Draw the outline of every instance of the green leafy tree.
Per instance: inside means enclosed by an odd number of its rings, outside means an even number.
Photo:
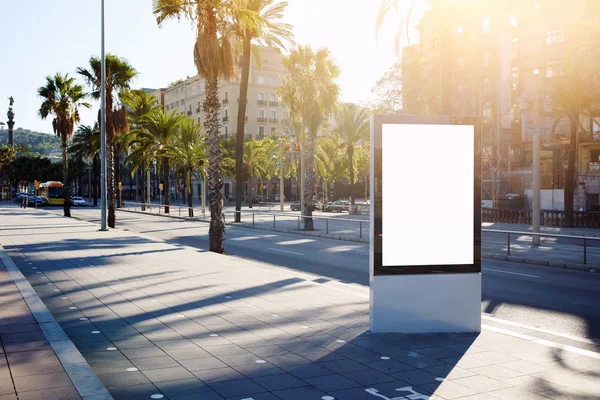
[[[265,157],[266,157],[264,149],[260,144],[260,142],[253,140],[244,142],[244,155],[243,159],[244,163],[244,168],[247,179],[247,200],[249,205],[252,205],[252,199],[253,195],[252,190],[252,178],[264,176],[265,172]]]
[[[403,61],[398,61],[380,78],[376,82],[370,92],[375,96],[374,103],[370,106],[378,113],[389,113],[396,114],[401,112],[403,108],[403,96],[402,73]]]
[[[203,103],[203,110],[205,115],[204,126],[207,131],[208,161],[208,184],[211,219],[209,230],[209,250],[213,252],[224,253],[224,242],[225,224],[223,209],[223,188],[224,184],[221,171],[220,132],[221,123],[219,115],[221,105],[218,95],[218,80],[222,79],[227,81],[235,77],[236,66],[233,46],[230,40],[232,36],[232,22],[238,14],[242,2],[231,0],[153,0],[154,10],[158,24],[161,25],[165,20],[187,18],[191,19],[195,27],[196,39],[194,46],[194,60],[198,73],[205,80],[205,99]],[[246,18],[254,20],[255,14],[246,11]]]
[[[53,76],[46,76],[46,84],[38,89],[38,94],[42,99],[42,103],[39,110],[39,114],[42,119],[46,119],[50,114],[54,117],[52,123],[54,133],[61,138],[62,152],[64,202],[64,217],[70,217],[70,179],[68,167],[67,154],[68,148],[67,141],[73,134],[75,125],[79,123],[80,119],[79,112],[80,107],[90,107],[90,105],[84,101],[87,96],[82,87],[76,83],[75,79],[71,77],[58,73]]]
[[[3,145],[0,148],[0,176],[1,180],[0,181],[8,178],[9,171],[16,157],[16,151],[13,146]]]
[[[291,25],[281,22],[285,8],[289,5],[287,1],[277,2],[273,0],[246,0],[244,6],[237,9],[235,28],[241,50],[241,75],[236,138],[236,212],[235,221],[240,223],[241,213],[243,172],[244,136],[248,86],[252,52],[260,69],[262,64],[260,49],[252,44],[255,43],[280,50],[285,50],[285,42],[294,43],[292,39]]]
[[[314,225],[311,216],[314,208],[313,197],[314,187],[316,182],[313,165],[314,161],[314,150],[317,132],[326,120],[327,115],[334,111],[338,98],[339,88],[335,81],[341,71],[331,58],[330,50],[323,48],[315,51],[309,46],[298,46],[282,61],[287,73],[280,91],[281,95],[289,111],[292,118],[301,118],[302,124],[299,134],[302,144],[305,134],[305,129],[308,133],[306,137],[306,148],[302,146],[305,153],[305,179],[303,204],[305,216],[310,218],[304,218],[304,230],[314,230]]]
[[[355,149],[355,170],[358,177],[363,180],[364,184],[364,196],[366,202],[368,199],[368,184],[370,177],[370,151],[369,147],[368,142],[363,142],[362,146],[357,146]]]
[[[106,54],[105,59],[106,94],[106,171],[108,206],[108,226],[114,228],[116,223],[115,202],[116,198],[115,177],[115,158],[118,169],[121,151],[115,147],[115,136],[128,130],[126,111],[124,107],[120,105],[120,99],[130,88],[131,82],[138,72],[124,59],[112,54]],[[92,88],[91,96],[98,100],[101,96],[101,60],[97,57],[91,57],[89,61],[89,69],[78,67],[77,71],[87,82]],[[100,111],[99,113],[99,126],[100,124]]]
[[[97,124],[92,128],[91,126],[81,125],[74,134],[71,146],[69,150],[76,160],[82,161],[88,158],[92,160],[92,169],[94,172],[94,183],[92,187],[93,204],[97,206],[98,192],[97,190],[98,184],[99,161],[100,147],[100,130]]]

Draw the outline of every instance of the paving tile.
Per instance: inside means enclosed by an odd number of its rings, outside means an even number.
[[[170,350],[184,349],[188,349],[199,348],[195,344],[190,341],[185,339],[179,340],[157,341],[153,343],[167,353]]]
[[[123,360],[119,361],[102,361],[88,362],[89,364],[97,375],[105,374],[118,373],[123,373],[127,372],[127,368],[133,368],[134,366],[131,361],[127,360]]]
[[[10,394],[15,393],[15,391],[13,383],[13,379],[12,379],[9,374],[8,377],[0,379],[0,394]]]
[[[373,362],[365,363],[365,365],[369,367],[385,373],[395,373],[412,370],[416,369],[416,367],[411,365],[406,364],[396,360],[380,360]]]
[[[253,378],[252,380],[257,383],[261,386],[270,391],[280,390],[304,386],[309,386],[306,382],[290,374],[280,374],[276,375],[273,375]]]
[[[214,357],[205,357],[201,358],[193,359],[177,360],[183,367],[192,372],[197,371],[210,369],[227,367],[227,365],[218,359]]]
[[[77,391],[74,386],[64,386],[66,387],[51,388],[37,391],[19,392],[19,400],[48,400],[52,399],[69,400],[81,400],[81,397]]]
[[[512,362],[498,364],[498,366],[513,370],[520,373],[524,375],[528,374],[532,374],[548,370],[548,368],[538,364],[523,360],[519,360],[515,361],[510,361]]]
[[[371,369],[364,369],[362,370],[346,372],[342,373],[342,375],[360,384],[365,386],[372,385],[389,382],[397,380],[397,379],[389,375],[383,373],[379,371]]]
[[[325,392],[337,391],[362,386],[349,378],[338,374],[333,375],[328,375],[309,378],[303,379],[308,383],[316,388]]]
[[[262,363],[264,364],[259,364],[236,366],[235,369],[236,370],[247,377],[252,378],[273,375],[281,374],[287,372],[282,369],[268,363]]]
[[[429,373],[425,370],[417,369],[412,370],[390,374],[395,378],[408,383],[412,385],[417,386],[439,382],[435,379],[440,376]]]
[[[130,360],[138,369],[143,371],[146,370],[165,368],[174,367],[179,366],[179,363],[168,356],[160,356],[156,357],[138,358]]]
[[[12,353],[8,354],[8,360],[13,377],[35,375],[59,372],[63,371],[62,365],[52,350],[38,350],[40,351],[35,351]]]
[[[107,389],[111,390],[115,388],[130,386],[133,386],[151,383],[141,372],[136,371],[134,372],[118,373],[98,375],[100,379]]]
[[[546,380],[530,375],[525,375],[527,376],[523,376],[509,379],[505,379],[504,382],[522,389],[532,392],[537,393],[541,393],[550,390],[554,389],[558,386]]]
[[[471,396],[479,394],[479,392],[465,386],[459,384],[452,381],[443,381],[443,382],[421,385],[415,389],[422,389],[424,392],[439,396],[445,399],[449,400],[456,399],[462,397]]]
[[[473,389],[480,393],[484,393],[496,390],[500,390],[513,386],[504,382],[481,375],[476,375],[474,376],[455,379],[452,381],[454,382]]]
[[[251,395],[251,399],[254,400],[280,400],[280,398],[271,393],[262,393],[258,394],[255,394]],[[226,399],[228,400],[240,400],[240,396],[235,396],[237,397],[230,397]],[[198,400],[196,399],[189,399],[192,400]],[[205,399],[208,400],[213,400],[211,399]],[[201,400],[205,400],[204,398]]]
[[[322,366],[336,373],[342,373],[361,370],[365,369],[365,365],[356,362],[351,360],[337,360],[339,361],[323,362],[317,364]]]
[[[513,388],[502,389],[502,390],[488,392],[487,394],[493,398],[503,400],[546,400],[549,398],[542,395],[540,395],[518,388],[511,387]]]
[[[197,398],[204,398],[204,393],[212,391],[210,387],[200,380],[195,378],[190,379],[174,380],[154,383],[161,393],[168,397],[170,399],[177,396],[190,395],[195,394]],[[198,396],[201,392],[203,396]]]
[[[165,368],[145,370],[144,369],[143,374],[153,383],[160,382],[177,380],[190,379],[195,378],[189,371],[184,368],[180,366]]]
[[[304,364],[296,366],[281,366],[284,370],[299,378],[308,378],[332,374],[331,370],[315,363],[310,364]]]
[[[257,355],[259,357],[265,357],[280,356],[288,354],[289,352],[288,350],[282,347],[275,345],[265,346],[249,348],[247,350],[253,354]]]
[[[165,351],[169,356],[178,361],[192,359],[196,359],[205,357],[212,358],[212,355],[206,351],[194,345],[194,348],[170,349]]]
[[[218,356],[218,358],[229,366],[234,367],[244,365],[250,365],[255,364],[258,360],[262,360],[262,358],[250,353],[244,354],[228,355],[222,356]]]
[[[203,392],[199,397],[197,393],[173,396],[169,396],[169,400],[223,400],[224,398],[220,395],[213,391],[208,392]],[[256,397],[256,395],[252,395],[254,400],[260,400],[260,397]],[[240,397],[235,397],[236,400]]]
[[[22,352],[26,351],[47,350],[52,348],[46,339],[43,340],[36,340],[24,342],[20,342],[4,343],[4,349],[7,353]]]
[[[224,382],[216,382],[209,384],[212,389],[224,397],[243,396],[266,392],[265,389],[249,379],[239,379],[237,380],[232,380]]]
[[[152,357],[163,356],[167,354],[155,346],[152,347],[135,348],[127,349],[119,349],[127,358],[132,359]]]
[[[35,377],[30,376],[14,377],[14,383],[18,393],[30,391],[34,391],[67,386],[72,386],[71,380],[65,372],[61,372],[57,373],[52,373],[33,376]]]
[[[524,375],[526,374],[497,365],[490,365],[486,366],[474,368],[470,370],[476,373],[482,375],[492,378],[501,380],[508,379]]]
[[[147,400],[151,398],[150,396],[154,394],[161,394],[159,390],[154,385],[147,383],[149,384],[144,384],[131,386],[114,388],[110,390],[110,393],[115,400]]]
[[[224,356],[229,355],[248,354],[248,351],[234,344],[230,344],[226,345],[211,346],[206,348],[207,351],[214,356]]]
[[[232,368],[228,367],[223,368],[205,369],[206,370],[193,371],[193,374],[202,381],[206,383],[220,382],[234,380],[243,379],[247,377],[238,371]]]

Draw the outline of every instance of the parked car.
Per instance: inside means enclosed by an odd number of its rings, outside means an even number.
[[[87,202],[81,197],[77,196],[73,196],[72,198],[71,196],[71,205],[76,206],[87,206]]]
[[[295,211],[300,211],[301,209],[301,203],[299,202],[295,202],[290,205],[290,210]]]
[[[350,202],[348,201],[335,201],[329,203],[323,207],[323,211],[330,212],[336,212],[340,213],[344,211],[349,211]]]
[[[269,199],[269,201],[274,202],[279,202],[280,200],[280,195],[278,194],[273,194]],[[286,199],[285,194],[283,197],[284,202]]]
[[[31,207],[42,207],[48,205],[48,199],[42,196],[29,196],[28,201],[28,206]]]

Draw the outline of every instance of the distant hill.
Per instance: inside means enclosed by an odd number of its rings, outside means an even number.
[[[47,155],[62,151],[61,150],[61,142],[59,138],[52,134],[42,133],[20,128],[14,130],[15,140],[15,144],[26,144],[30,146],[32,152],[37,152],[43,155]],[[0,134],[0,146],[4,144],[8,144],[8,130],[3,130]]]

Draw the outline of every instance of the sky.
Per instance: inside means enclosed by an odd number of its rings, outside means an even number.
[[[0,26],[0,121],[6,122],[9,95],[14,97],[15,126],[47,133],[52,131],[51,120],[42,121],[38,115],[40,103],[36,89],[45,84],[45,77],[59,72],[74,75],[84,84],[74,71],[78,66],[88,66],[90,56],[100,56],[100,0],[26,0],[12,1],[0,0],[0,13],[3,17]],[[342,71],[339,80],[342,101],[360,103],[371,99],[371,89],[375,83],[397,59],[394,49],[394,37],[399,19],[392,15],[376,36],[375,21],[381,0],[290,0],[283,20],[294,26],[295,41],[299,44],[310,44],[313,48],[328,47]],[[161,28],[157,27],[152,11],[152,0],[105,0],[105,41],[106,51],[127,59],[139,73],[132,84],[132,88],[151,88],[166,87],[170,82],[196,74],[193,58],[194,33],[189,21],[167,21]],[[81,111],[82,124],[93,124],[97,113],[98,105],[93,103],[92,109]]]

